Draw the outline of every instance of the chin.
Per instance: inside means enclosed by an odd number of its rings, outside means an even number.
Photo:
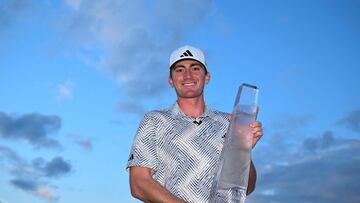
[[[194,93],[179,94],[178,96],[182,98],[197,98],[202,96],[202,93],[198,93],[192,92]]]

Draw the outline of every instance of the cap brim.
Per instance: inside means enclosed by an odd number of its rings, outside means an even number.
[[[174,62],[173,63],[170,67],[170,69],[174,68],[175,64],[181,61],[188,60],[192,60],[198,62],[207,70],[207,69],[206,65],[201,62],[198,60],[191,58],[182,58],[184,59],[180,59]]]

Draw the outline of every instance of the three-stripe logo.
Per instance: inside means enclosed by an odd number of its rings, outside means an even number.
[[[193,57],[193,54],[188,50],[186,50],[180,57],[190,56]]]

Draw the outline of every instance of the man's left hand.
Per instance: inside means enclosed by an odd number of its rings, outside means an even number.
[[[262,136],[263,136],[263,132],[262,123],[257,121],[254,122],[250,124],[252,135],[253,133],[253,137],[252,148],[254,148],[257,143]]]

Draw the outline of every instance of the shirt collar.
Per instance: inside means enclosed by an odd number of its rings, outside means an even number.
[[[177,117],[183,118],[187,118],[193,120],[195,119],[193,118],[191,117],[186,115],[181,109],[177,102],[176,102],[172,105],[171,110],[172,114]],[[205,105],[205,109],[204,113],[200,116],[198,118],[203,118],[208,117],[213,115],[213,111]],[[196,117],[195,120],[196,119],[197,119]]]

